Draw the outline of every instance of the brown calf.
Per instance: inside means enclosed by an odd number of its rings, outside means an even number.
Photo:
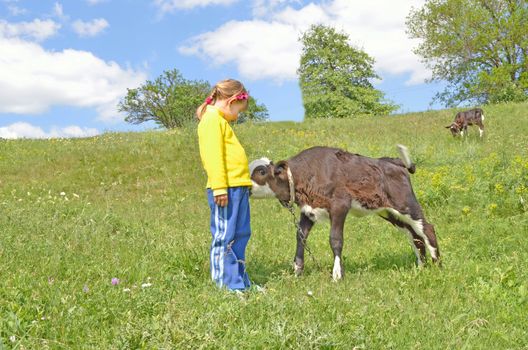
[[[463,137],[466,132],[467,134],[467,125],[477,125],[479,128],[480,137],[482,137],[484,132],[484,127],[483,123],[484,119],[484,113],[482,109],[478,108],[475,108],[470,110],[462,112],[457,113],[454,120],[452,124],[445,127],[451,130],[451,132],[454,137],[460,134]]]
[[[297,247],[294,263],[295,274],[301,274],[304,268],[304,249],[305,242],[314,223],[323,219],[329,219],[331,224],[330,237],[330,244],[334,254],[333,280],[340,280],[343,274],[342,264],[343,230],[346,216],[350,213],[355,216],[377,215],[404,231],[408,236],[415,253],[419,266],[425,262],[426,247],[434,262],[438,262],[440,255],[434,228],[426,219],[412,189],[410,174],[415,172],[415,166],[411,163],[407,150],[404,146],[399,146],[401,158],[382,158],[376,159],[350,153],[340,149],[324,147],[315,147],[305,150],[293,157],[275,164],[264,158],[252,162],[250,166],[251,179],[253,183],[252,194],[254,198],[276,197],[283,203],[296,203],[301,209],[300,227],[302,231],[297,233]]]

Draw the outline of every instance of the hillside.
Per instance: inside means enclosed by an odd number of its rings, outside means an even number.
[[[348,218],[345,230],[344,262],[345,279],[337,284],[331,281],[332,255],[328,242],[329,225],[316,225],[308,242],[315,256],[307,255],[305,275],[295,279],[291,267],[295,246],[295,234],[289,213],[274,200],[251,202],[253,234],[247,250],[248,271],[253,282],[264,287],[266,292],[251,291],[242,297],[216,289],[209,280],[209,214],[204,187],[206,179],[200,163],[195,130],[155,131],[140,133],[110,133],[88,139],[0,140],[0,347],[69,349],[76,348],[223,348],[462,349],[516,349],[528,347],[528,271],[528,104],[510,104],[485,107],[486,137],[479,140],[477,128],[471,128],[467,140],[454,139],[446,128],[456,114],[451,110],[352,120],[320,120],[301,123],[283,122],[235,126],[237,134],[250,159],[265,156],[273,160],[285,159],[308,147],[316,145],[336,146],[371,157],[397,156],[396,143],[406,144],[417,167],[412,184],[427,217],[436,227],[444,267],[415,268],[414,255],[405,236],[379,218]],[[119,284],[113,286],[111,278],[119,278]]]

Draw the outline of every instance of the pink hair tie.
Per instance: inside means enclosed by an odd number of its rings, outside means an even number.
[[[205,99],[205,103],[208,105],[212,104],[213,100],[214,99],[210,96]]]
[[[247,92],[243,92],[239,94],[236,97],[237,100],[248,100],[249,98],[249,94]]]

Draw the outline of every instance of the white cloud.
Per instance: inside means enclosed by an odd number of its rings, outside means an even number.
[[[239,0],[154,0],[154,4],[160,9],[162,13],[171,12],[177,9],[190,9],[196,7],[203,7],[211,5],[229,5],[234,3]]]
[[[55,2],[53,8],[53,15],[61,19],[67,18],[68,17],[64,15],[63,7],[61,6],[63,5],[58,2]]]
[[[105,1],[107,0],[86,0],[86,2],[90,5],[96,5]]]
[[[110,25],[108,23],[104,18],[98,18],[91,21],[86,22],[81,20],[77,20],[72,23],[72,27],[77,34],[82,37],[91,37],[95,36],[101,32]]]
[[[252,5],[253,9],[253,15],[258,17],[262,17],[267,15],[271,13],[281,6],[291,3],[300,3],[302,0],[254,0]]]
[[[184,54],[198,56],[216,65],[235,64],[243,77],[251,79],[271,79],[282,81],[295,79],[301,51],[301,46],[298,42],[299,35],[313,24],[324,24],[332,26],[347,33],[351,44],[364,50],[376,60],[375,67],[382,77],[387,75],[410,74],[407,84],[419,84],[431,75],[411,50],[416,46],[416,42],[407,38],[405,31],[405,19],[412,6],[419,7],[424,0],[395,0],[390,2],[383,0],[355,1],[345,0],[332,0],[316,4],[312,3],[298,9],[289,6],[267,15],[264,19],[258,18],[248,21],[231,21],[214,30],[191,38],[188,43],[180,47],[179,51]],[[289,0],[272,0],[268,2],[254,0],[253,4],[258,11],[258,5],[279,5]]]
[[[194,38],[189,46],[180,47],[179,51],[184,54],[193,54],[209,60],[213,63],[219,65],[231,63],[236,64],[241,75],[250,79],[273,79],[279,81],[295,78],[295,72],[298,66],[299,54],[301,48],[296,38],[299,34],[293,26],[278,22],[268,22],[260,20],[241,22],[228,22],[214,32],[206,33]]]
[[[5,38],[0,35],[0,50],[2,54],[0,60],[0,113],[29,114],[38,114],[44,112],[53,106],[67,106],[95,108],[98,113],[98,118],[106,122],[114,122],[123,120],[123,116],[117,112],[116,106],[121,98],[126,94],[127,88],[133,88],[138,86],[146,80],[146,73],[128,68],[123,68],[115,62],[102,60],[90,52],[70,49],[59,51],[47,51],[38,44],[15,38]]]
[[[100,134],[98,130],[94,128],[83,128],[74,125],[62,128],[54,127],[48,132],[46,132],[41,128],[25,122],[18,122],[4,127],[0,127],[0,138],[8,139],[29,138],[60,138],[83,137],[88,137]]]
[[[36,19],[30,22],[26,22],[10,23],[0,19],[0,37],[4,37],[9,38],[18,37],[37,40],[35,41],[42,41],[56,34],[59,29],[60,29],[61,25],[51,20],[44,20]]]
[[[97,129],[93,128],[82,127],[73,125],[62,128],[52,128],[51,132],[49,133],[50,137],[65,137],[69,138],[74,137],[87,137],[94,136],[100,134],[100,133]]]
[[[27,13],[27,10],[23,8],[19,7],[15,5],[7,5],[8,10],[10,14],[10,15],[15,16],[22,15]]]

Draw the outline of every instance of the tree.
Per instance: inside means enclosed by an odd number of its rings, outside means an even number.
[[[432,70],[432,81],[444,81],[448,83],[446,89],[435,96],[435,100],[441,101],[447,106],[455,106],[463,102],[482,104],[511,101],[524,101],[528,99],[528,3],[524,0],[429,0],[420,9],[413,9],[407,18],[407,32],[411,38],[421,39],[421,43],[414,52],[421,56],[426,66]]]
[[[263,104],[258,104],[255,98],[254,99],[251,95],[248,101],[248,106],[247,110],[239,114],[237,121],[237,123],[243,123],[250,120],[253,121],[264,121],[268,119],[268,111],[267,107]]]
[[[334,28],[321,25],[314,25],[299,38],[303,46],[300,65],[298,72],[306,118],[345,118],[363,114],[371,115],[388,114],[397,108],[393,103],[384,100],[384,94],[372,86],[371,80],[379,78],[373,69],[374,59],[362,50],[352,47],[349,43],[349,37],[344,33],[337,32]]]
[[[193,120],[197,106],[199,106],[210,91],[210,83],[203,81],[192,81],[184,79],[177,69],[169,71],[166,71],[160,76],[153,81],[147,81],[141,87],[134,89],[127,89],[127,94],[118,106],[119,111],[129,113],[125,120],[126,121],[133,124],[139,124],[148,121],[153,121],[157,124],[169,128],[180,127]]]
[[[127,89],[127,94],[118,106],[118,111],[128,113],[124,121],[134,124],[138,124],[149,121],[153,121],[157,124],[169,129],[183,126],[196,120],[195,115],[196,108],[201,105],[212,89],[210,83],[206,81],[185,79],[178,70],[174,69],[165,72],[153,81],[147,81],[137,89]],[[250,98],[248,110],[241,116],[243,121],[252,119],[263,120],[267,118],[267,108],[263,105],[258,105],[254,99]]]

